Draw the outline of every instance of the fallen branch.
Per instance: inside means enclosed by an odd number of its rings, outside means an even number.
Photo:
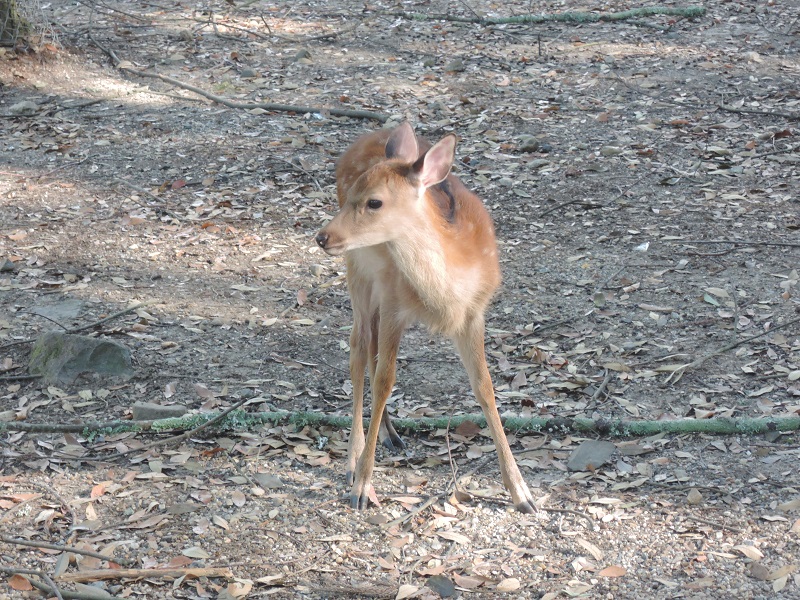
[[[511,417],[504,419],[504,426],[508,431],[559,433],[578,432],[610,437],[645,436],[666,433],[746,434],[751,435],[775,431],[800,431],[800,416],[786,417],[760,418],[740,417],[734,418],[684,419],[649,421],[629,421],[613,419],[594,419],[586,417],[535,417],[531,418]],[[347,430],[352,424],[352,417],[314,412],[297,412],[283,411],[250,413],[240,410],[232,410],[224,419],[218,414],[198,414],[186,417],[164,419],[153,421],[119,421],[103,423],[49,424],[29,424],[18,422],[0,422],[0,433],[11,431],[38,432],[71,432],[85,435],[151,431],[158,432],[190,430],[194,433],[199,425],[215,420],[214,431],[239,431],[264,424],[306,426],[328,426]],[[392,419],[397,427],[414,431],[427,431],[446,428],[449,421],[454,428],[469,420],[482,428],[487,427],[483,414],[469,414],[450,417],[407,419]]]
[[[129,565],[134,562],[123,558],[117,558],[92,551],[70,546],[41,542],[37,542],[9,537],[11,536],[0,535],[0,541],[10,544],[29,547],[55,550],[93,557],[106,561],[113,562],[124,565]]]
[[[800,243],[780,242],[762,242],[758,241],[736,240],[720,239],[722,240],[669,240],[673,243],[686,244],[729,244],[741,246],[763,246],[786,247],[800,248]]]
[[[335,108],[312,107],[274,103],[258,103],[238,102],[230,100],[168,76],[139,70],[132,67],[131,63],[121,62],[116,66],[121,70],[143,77],[158,79],[206,98],[214,102],[233,109],[250,110],[258,109],[277,112],[292,112],[302,114],[306,113],[337,116],[362,119],[369,119],[384,123],[389,119],[389,115],[370,111]]]
[[[122,61],[113,50],[105,47],[101,44],[90,34],[89,38],[92,43],[108,56],[118,69],[143,77],[157,79],[194,93],[214,102],[233,109],[251,110],[258,109],[277,112],[293,112],[301,114],[307,113],[373,120],[384,123],[390,119],[389,115],[370,111],[334,108],[311,107],[273,103],[246,103],[233,101],[206,91],[200,88],[161,74],[144,71],[133,68],[133,64],[128,61]]]
[[[87,582],[114,579],[168,578],[175,579],[183,577],[198,578],[203,577],[233,579],[234,575],[230,568],[225,567],[217,568],[178,568],[156,569],[100,569],[83,571],[75,573],[65,573],[56,577],[56,581],[70,583]]]
[[[691,7],[679,8],[654,6],[656,7],[644,7],[612,13],[578,12],[570,12],[547,14],[529,14],[510,17],[502,17],[458,16],[446,14],[426,14],[413,12],[397,11],[385,13],[389,16],[399,17],[417,21],[440,20],[488,25],[540,23],[550,22],[585,23],[623,21],[640,17],[660,15],[674,16],[686,18],[696,18],[704,15],[707,10],[703,7]]]

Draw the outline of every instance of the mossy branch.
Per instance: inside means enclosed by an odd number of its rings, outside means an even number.
[[[604,437],[648,436],[663,433],[689,434],[696,433],[733,435],[738,434],[753,435],[776,431],[800,431],[800,416],[767,418],[725,418],[640,421],[556,417],[506,418],[504,424],[507,430],[517,432],[539,432],[555,434],[584,433]],[[153,421],[121,421],[69,424],[29,424],[18,422],[0,423],[0,432],[13,431],[63,433],[80,433],[91,439],[102,434],[107,435],[124,432],[171,432],[192,430],[217,417],[217,412]],[[333,415],[316,412],[295,412],[283,411],[250,413],[235,409],[209,429],[216,431],[246,430],[265,424],[277,425],[290,424],[297,426],[327,426],[346,429],[351,428],[352,420],[349,416]],[[466,421],[470,421],[483,428],[487,426],[483,415],[462,415],[451,417],[404,419],[393,419],[395,427],[415,431],[425,431],[457,427]]]
[[[578,12],[568,12],[548,14],[530,14],[507,17],[498,17],[458,16],[446,14],[428,14],[412,12],[396,11],[386,14],[393,16],[422,21],[433,20],[441,20],[489,25],[555,22],[580,23],[611,22],[627,20],[643,17],[658,15],[674,16],[686,18],[696,18],[704,15],[707,9],[699,6],[682,8],[654,6],[638,8],[612,13]]]

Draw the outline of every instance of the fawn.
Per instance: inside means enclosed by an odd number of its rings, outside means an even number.
[[[453,340],[468,374],[471,387],[485,415],[498,455],[503,482],[519,512],[532,513],[536,507],[511,452],[496,406],[492,382],[486,362],[484,343],[484,312],[501,280],[493,223],[479,198],[472,193],[450,172],[455,156],[456,136],[447,135],[433,146],[417,138],[410,124],[405,123],[390,131],[384,130],[366,134],[353,143],[337,163],[336,173],[339,213],[317,233],[316,242],[328,255],[345,255],[354,323],[350,338],[350,371],[353,389],[353,423],[348,445],[347,482],[352,485],[350,504],[355,509],[367,508],[378,438],[389,448],[404,447],[390,420],[385,405],[395,382],[397,354],[402,333],[413,322],[420,321]],[[369,369],[372,395],[372,416],[365,440],[362,420],[365,367]]]

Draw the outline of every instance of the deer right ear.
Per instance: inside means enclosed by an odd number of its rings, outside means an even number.
[[[387,159],[398,159],[411,164],[417,160],[419,151],[416,136],[409,122],[405,122],[393,130],[388,139],[385,148],[385,154]]]
[[[412,166],[412,170],[423,187],[427,188],[444,180],[449,174],[453,164],[455,157],[456,136],[450,133],[433,146],[422,156],[417,159]]]

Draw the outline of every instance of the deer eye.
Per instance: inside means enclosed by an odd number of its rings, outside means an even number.
[[[369,199],[367,202],[367,207],[370,209],[375,210],[380,209],[383,203],[381,200],[377,199]]]

